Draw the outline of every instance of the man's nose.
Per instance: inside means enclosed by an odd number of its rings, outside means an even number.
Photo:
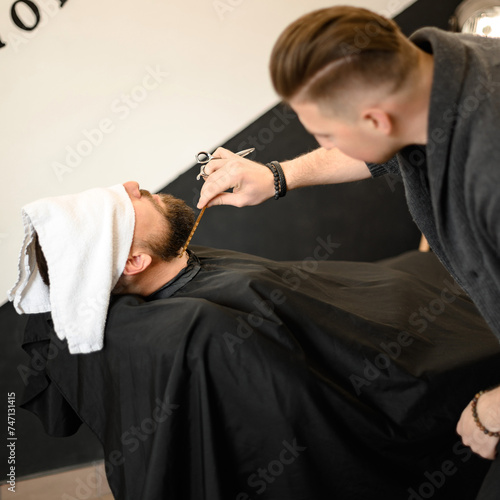
[[[130,197],[139,198],[137,199],[141,198],[141,195],[139,187],[139,183],[134,181],[129,181],[123,184],[123,185]]]

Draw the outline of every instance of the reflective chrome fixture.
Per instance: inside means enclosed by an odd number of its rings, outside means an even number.
[[[454,30],[483,36],[494,37],[500,37],[500,1],[476,0],[466,0],[459,4],[450,22]]]

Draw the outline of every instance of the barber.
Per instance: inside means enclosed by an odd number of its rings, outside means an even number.
[[[307,14],[293,23],[281,34],[272,52],[270,66],[272,82],[278,94],[297,114],[304,127],[316,137],[321,148],[290,161],[262,165],[240,157],[220,147],[204,171],[209,175],[202,189],[198,207],[222,205],[245,206],[258,204],[272,197],[280,198],[288,191],[305,186],[349,182],[391,173],[402,176],[411,214],[433,250],[455,279],[470,296],[496,336],[500,339],[500,40],[447,32],[434,28],[423,28],[407,39],[394,22],[367,10],[353,7],[332,7]],[[456,428],[464,443],[485,458],[494,459],[500,430],[500,387],[483,393],[466,407]]]

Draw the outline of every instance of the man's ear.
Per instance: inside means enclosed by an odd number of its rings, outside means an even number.
[[[128,275],[130,276],[138,274],[142,272],[148,268],[152,261],[152,258],[149,254],[140,252],[136,252],[130,254],[127,260],[123,273],[124,275]]]
[[[393,122],[391,116],[385,111],[379,108],[369,108],[364,111],[362,116],[364,124],[374,131],[386,136],[392,135],[393,130]]]

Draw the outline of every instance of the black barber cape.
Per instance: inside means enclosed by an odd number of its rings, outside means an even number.
[[[462,445],[454,429],[461,413],[478,390],[500,383],[500,347],[475,308],[433,255],[413,252],[379,263],[319,262],[311,258],[300,262],[281,263],[235,252],[194,247],[188,268],[152,297],[117,296],[110,307],[103,351],[72,356],[53,333],[48,315],[32,315],[26,329],[24,347],[38,366],[30,375],[24,406],[37,414],[51,434],[64,435],[73,432],[84,421],[103,443],[108,482],[117,500],[177,500],[266,499],[270,500],[361,499],[474,499],[489,465]]]

